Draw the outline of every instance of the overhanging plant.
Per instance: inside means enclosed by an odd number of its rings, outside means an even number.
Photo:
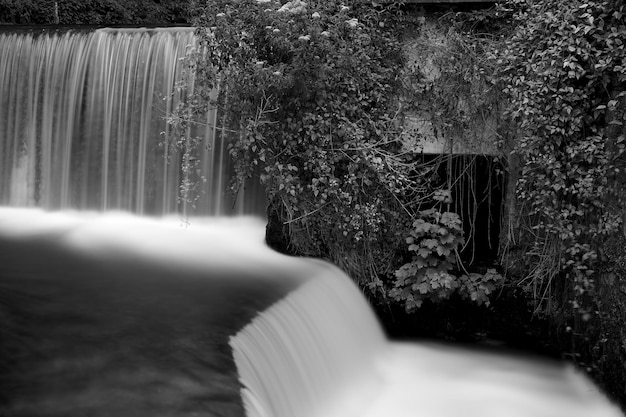
[[[407,146],[407,130],[403,121],[406,103],[399,95],[406,71],[405,56],[395,26],[400,12],[396,5],[376,6],[358,1],[326,1],[218,0],[207,3],[196,22],[198,41],[188,58],[193,87],[179,109],[170,118],[174,126],[172,144],[186,152],[193,149],[193,135],[188,134],[210,108],[218,108],[217,132],[230,143],[230,151],[236,165],[235,191],[250,176],[257,175],[267,191],[269,200],[289,230],[290,246],[299,254],[326,258],[339,265],[366,288],[385,294],[394,287],[395,271],[404,264],[407,251],[404,241],[415,220],[425,215],[423,211],[443,185],[434,180],[437,171],[419,157],[419,150]]]

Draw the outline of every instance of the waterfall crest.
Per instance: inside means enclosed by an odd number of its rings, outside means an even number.
[[[384,334],[373,312],[354,283],[336,267],[320,261],[311,261],[315,267],[305,283],[274,305],[257,316],[252,322],[231,338],[230,342],[242,385],[242,397],[248,417],[303,417],[307,416],[344,417],[360,415],[367,406],[367,398],[374,398],[375,393],[380,390],[382,381],[373,364],[387,344]]]
[[[370,308],[354,284],[338,269],[322,262],[315,263],[301,273],[307,280],[279,301],[259,314],[230,340],[241,385],[241,395],[247,417],[411,417],[420,416],[443,417],[497,417],[502,416],[531,417],[624,417],[619,409],[608,400],[589,379],[571,365],[508,353],[455,347],[431,343],[412,343],[388,341],[384,336]]]
[[[169,151],[164,136],[170,132],[165,119],[186,94],[176,85],[185,75],[183,57],[196,40],[192,28],[168,29],[101,29],[93,31],[70,31],[63,33],[0,33],[0,138],[0,205],[37,206],[49,209],[81,209],[104,210],[118,209],[137,213],[158,215],[181,212],[189,214],[262,214],[265,199],[260,186],[245,195],[238,195],[236,208],[228,190],[228,181],[232,169],[226,144],[220,142],[215,133],[215,109],[207,114],[207,125],[197,133],[202,139],[196,156],[200,163],[193,175],[202,182],[202,191],[193,202],[181,201],[182,156],[175,154],[168,162],[165,157]]]

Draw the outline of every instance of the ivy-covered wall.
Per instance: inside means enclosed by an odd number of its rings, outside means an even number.
[[[437,16],[435,36],[413,40],[424,86],[418,85],[415,101],[430,117],[421,125],[435,132],[445,130],[447,139],[470,138],[485,126],[491,133],[490,144],[506,169],[507,186],[500,249],[505,288],[515,293],[533,309],[527,320],[536,322],[527,329],[532,333],[543,333],[544,340],[592,374],[617,399],[626,405],[626,333],[626,297],[624,275],[624,227],[626,124],[626,44],[626,6],[619,0],[573,1],[509,0],[491,8],[466,13],[450,12]],[[439,48],[429,53],[429,40]]]
[[[493,73],[505,96],[507,105],[504,114],[512,129],[508,135],[506,147],[516,162],[510,169],[515,175],[514,195],[508,208],[511,231],[504,265],[533,296],[537,314],[549,317],[568,352],[601,380],[616,397],[626,400],[626,370],[623,365],[626,354],[626,340],[623,330],[626,326],[624,283],[620,265],[624,259],[615,250],[624,235],[626,134],[624,112],[626,105],[626,9],[623,0],[565,1],[510,1],[493,12],[489,19],[510,15],[512,31],[502,41],[494,44],[487,58],[494,69]]]

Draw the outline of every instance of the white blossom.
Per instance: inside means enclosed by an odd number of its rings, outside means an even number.
[[[322,36],[329,37],[330,35],[331,34],[327,31],[323,31],[319,34]]]
[[[311,17],[316,19],[321,17],[319,13],[317,12],[315,12],[311,15],[313,16]]]
[[[359,19],[353,18],[345,21],[351,28],[353,28],[357,27],[359,23],[358,20]]]
[[[346,11],[350,9],[350,7],[343,5],[340,6],[340,11],[342,12]]]
[[[276,28],[274,30],[273,28],[273,33],[279,33],[280,31],[280,29]]]
[[[225,13],[219,13],[215,16],[218,17],[222,17],[226,16]]]
[[[259,4],[263,4],[271,2],[273,0],[257,0],[255,1]]]
[[[297,39],[300,41],[306,42],[310,40],[310,35],[302,35]]]
[[[301,0],[293,0],[286,3],[280,8],[276,11],[283,13],[281,12],[286,12],[292,14],[299,14],[305,12],[306,10],[307,3]]]

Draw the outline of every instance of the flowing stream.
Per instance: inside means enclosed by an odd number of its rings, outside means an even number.
[[[184,95],[175,85],[184,76],[181,58],[194,39],[191,29],[114,30],[0,33],[0,213],[0,415],[13,417],[152,416],[343,417],[503,417],[610,417],[622,415],[589,380],[571,366],[546,360],[432,344],[389,341],[363,295],[349,277],[327,262],[282,256],[264,245],[264,220],[242,215],[264,213],[263,190],[252,185],[233,200],[227,191],[231,162],[213,127],[217,113],[209,112],[199,151],[198,178],[204,178],[203,192],[194,203],[181,202],[181,155],[166,162],[162,133],[168,129],[164,118]]]

